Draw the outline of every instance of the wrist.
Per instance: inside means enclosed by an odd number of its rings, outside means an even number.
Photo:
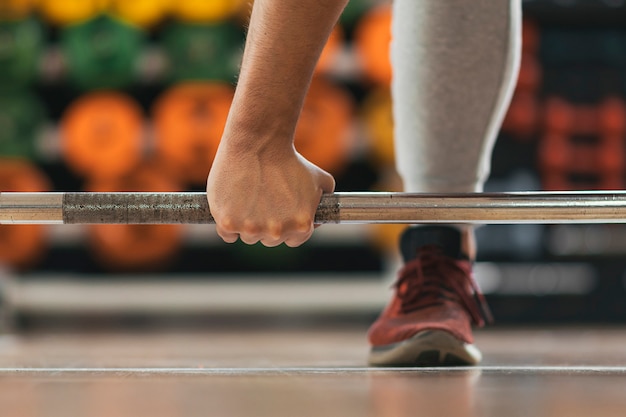
[[[259,152],[269,149],[280,149],[293,148],[293,142],[298,116],[282,115],[274,109],[269,109],[265,106],[257,106],[253,109],[240,109],[234,102],[222,136],[222,143],[231,149],[248,152]]]
[[[263,157],[276,158],[288,151],[293,150],[293,131],[274,124],[245,120],[247,121],[231,121],[226,127],[220,143],[220,150],[225,152],[233,156],[254,155],[255,159]]]

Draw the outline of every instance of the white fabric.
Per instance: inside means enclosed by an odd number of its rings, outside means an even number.
[[[391,58],[394,69],[392,88],[394,100],[395,138],[397,168],[407,192],[481,192],[490,170],[491,154],[497,134],[511,99],[518,73],[521,47],[521,0],[395,0],[392,33]]]

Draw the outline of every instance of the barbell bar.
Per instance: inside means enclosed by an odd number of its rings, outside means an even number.
[[[403,223],[407,224],[460,223],[497,224],[533,223],[542,224],[577,223],[626,223],[626,191],[583,191],[579,192],[532,192],[431,194],[375,192],[348,192],[323,195],[316,213],[315,222],[320,224],[335,223]],[[166,193],[103,193],[79,192],[46,192],[34,193],[0,192],[0,224],[212,224],[214,220],[209,209],[205,192]]]

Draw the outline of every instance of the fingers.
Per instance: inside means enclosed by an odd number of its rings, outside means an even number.
[[[279,222],[270,220],[265,223],[248,220],[239,223],[227,218],[220,221],[216,220],[216,230],[218,235],[227,243],[234,243],[239,239],[243,242],[250,245],[260,242],[267,247],[273,247],[278,246],[283,243],[290,247],[298,247],[310,239],[314,231],[313,218],[308,216],[299,216],[299,218],[291,221],[287,221]]]
[[[221,232],[219,228],[216,233],[221,237],[224,242],[229,243],[235,243],[238,239],[240,234],[236,233],[229,233],[222,231]]]
[[[285,239],[285,244],[290,247],[297,247],[309,240],[312,235],[314,231],[313,218],[309,218],[306,222],[302,222],[296,232],[291,235]]]
[[[239,234],[236,229],[235,224],[232,220],[228,218],[223,218],[225,219],[219,221],[215,218],[216,226],[216,231],[219,236],[227,243],[234,243],[239,239]]]

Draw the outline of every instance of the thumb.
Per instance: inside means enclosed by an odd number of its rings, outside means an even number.
[[[333,176],[325,171],[322,170],[320,173],[319,180],[320,188],[324,194],[329,194],[334,192],[335,186],[335,180]],[[317,228],[322,225],[319,224],[315,224],[314,227]]]
[[[335,180],[332,175],[328,173],[325,171],[321,171],[320,174],[319,182],[320,188],[321,188],[323,193],[333,193],[335,189]]]

